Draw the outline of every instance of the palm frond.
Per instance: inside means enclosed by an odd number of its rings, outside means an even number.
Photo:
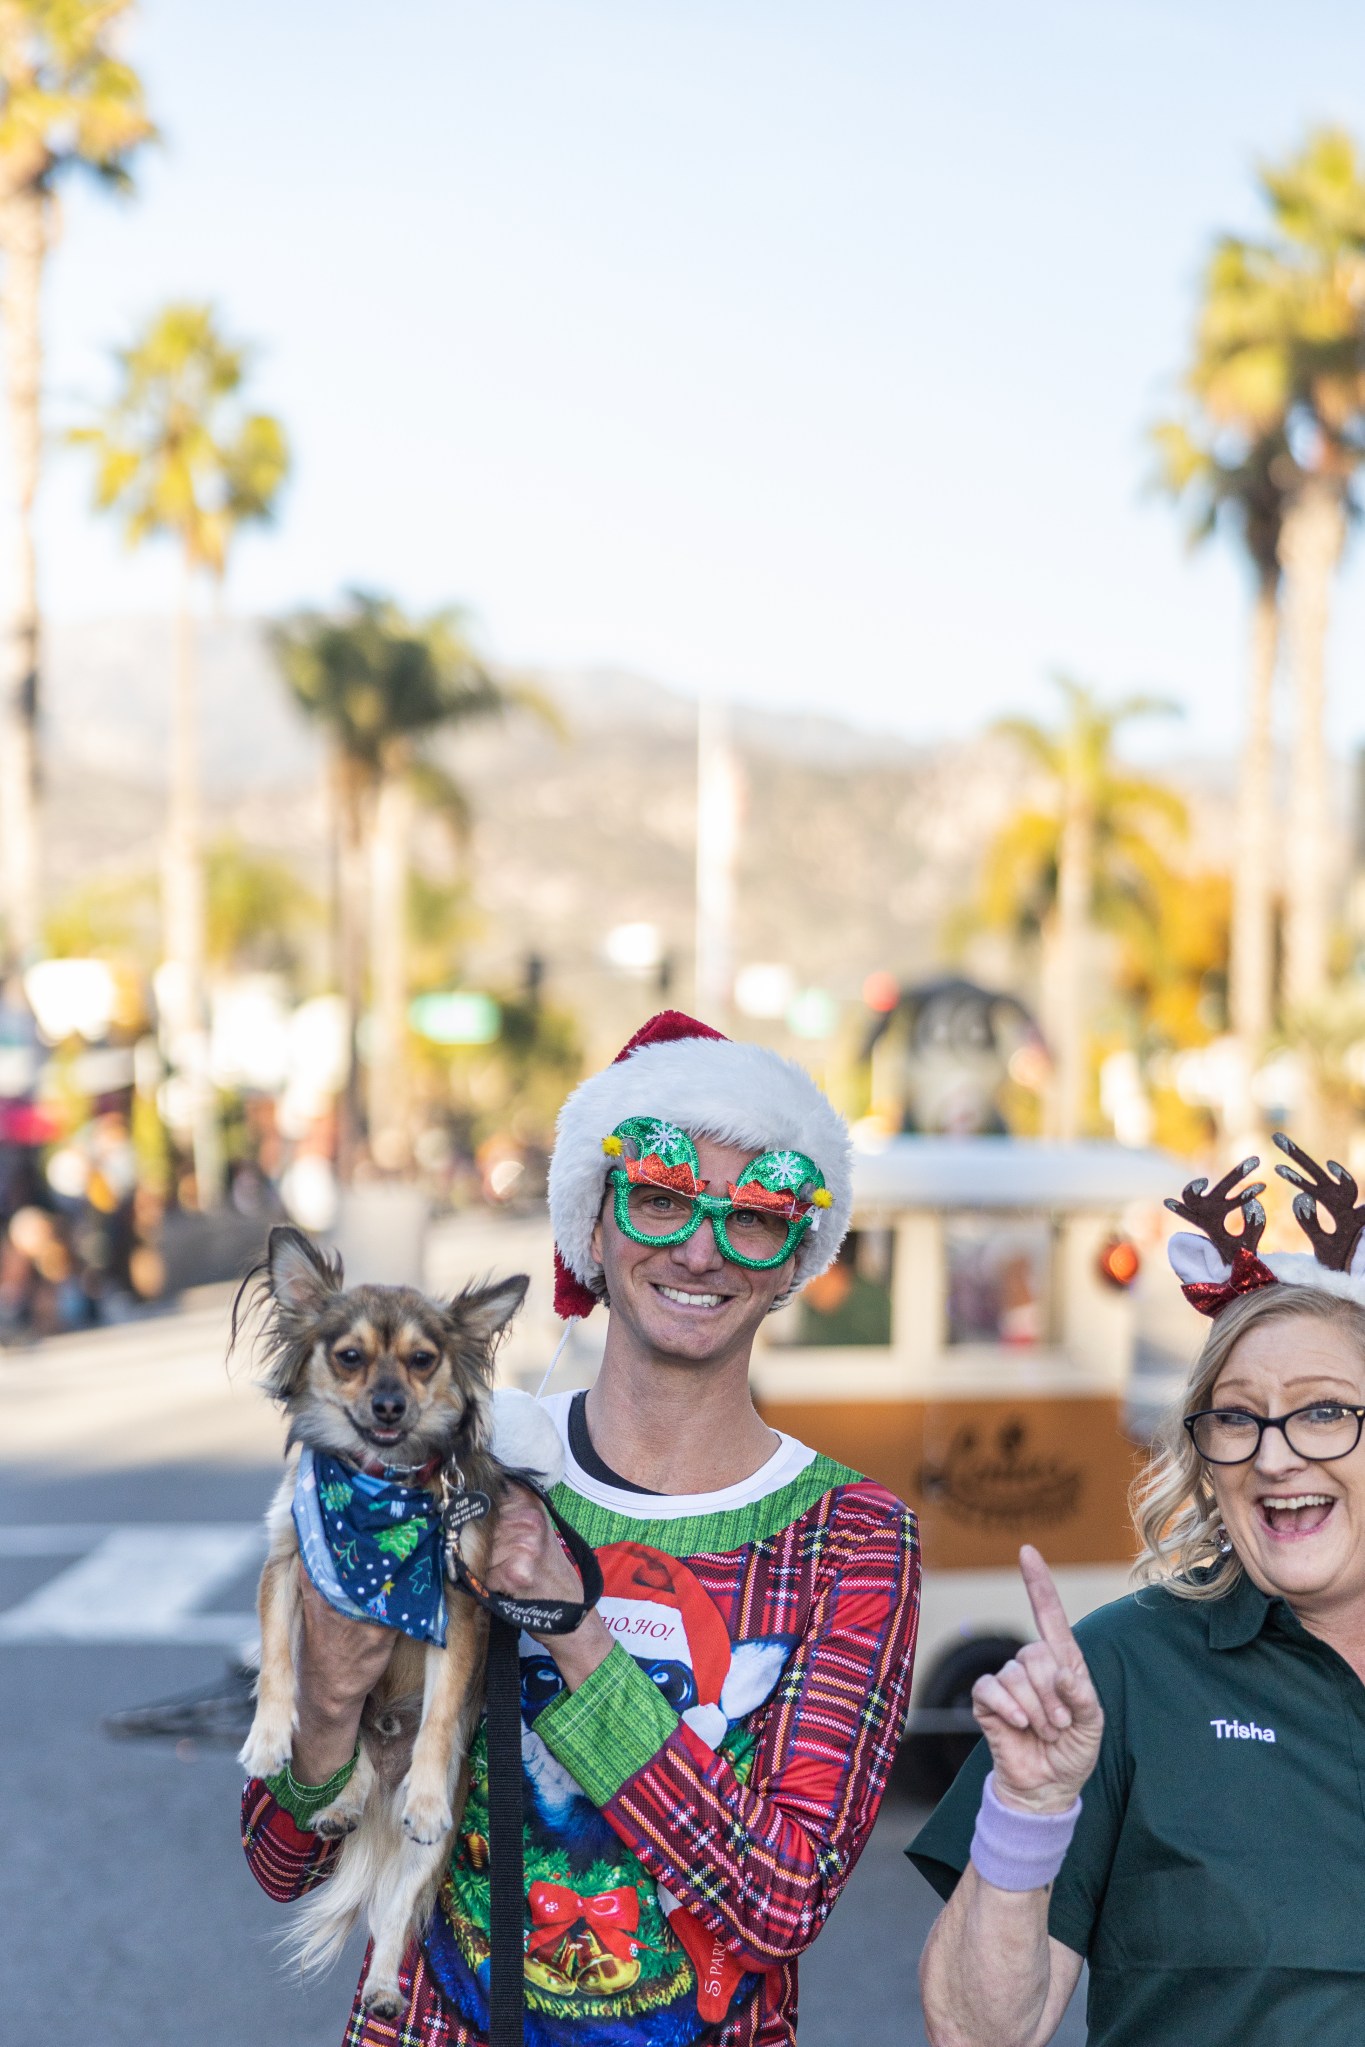
[[[556,711],[533,685],[500,676],[480,658],[467,633],[462,614],[452,607],[421,620],[409,620],[392,600],[373,591],[351,590],[336,614],[304,613],[278,627],[271,638],[283,674],[303,710],[333,730],[342,746],[376,764],[401,744],[418,748],[440,733],[526,711],[559,730]]]
[[[1189,829],[1188,807],[1182,797],[1169,786],[1144,777],[1115,774],[1106,778],[1105,807],[1108,812],[1119,815],[1153,816],[1160,819],[1174,834],[1183,836]]]
[[[1016,716],[1008,716],[992,722],[991,733],[1013,742],[1047,771],[1055,773],[1058,763],[1057,745],[1054,737],[1035,721]]]
[[[136,152],[158,138],[146,109],[138,73],[118,56],[115,46],[124,20],[132,12],[132,0],[12,0],[0,17],[0,180],[10,189],[46,190],[65,172],[84,169],[102,182],[127,186]]]
[[[280,422],[266,413],[240,414],[240,397],[250,364],[250,349],[225,337],[211,304],[187,300],[163,307],[131,345],[116,352],[120,388],[112,403],[93,420],[68,432],[67,444],[88,449],[95,455],[95,507],[118,514],[130,545],[156,533],[175,537],[192,566],[223,574],[234,535],[243,524],[269,520],[289,468],[288,442]]]
[[[420,805],[440,817],[459,846],[466,844],[473,829],[473,814],[466,791],[449,772],[428,756],[418,754],[405,769],[408,780]]]

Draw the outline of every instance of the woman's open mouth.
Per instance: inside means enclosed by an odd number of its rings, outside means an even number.
[[[1264,1497],[1257,1501],[1257,1505],[1262,1523],[1270,1533],[1280,1539],[1293,1539],[1319,1532],[1326,1524],[1337,1503],[1335,1497],[1317,1493],[1301,1493],[1296,1495]]]

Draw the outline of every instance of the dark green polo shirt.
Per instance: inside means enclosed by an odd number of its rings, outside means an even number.
[[[1150,1587],[1096,1611],[1075,1628],[1107,1717],[1100,1758],[1084,1793],[1082,1817],[1050,1901],[1049,1931],[1089,1961],[1089,2047],[1365,2047],[1365,1686],[1340,1656],[1245,1579],[1220,1601],[1195,1603]],[[907,1853],[943,1897],[949,1895],[966,1864],[989,1753],[983,1740]]]

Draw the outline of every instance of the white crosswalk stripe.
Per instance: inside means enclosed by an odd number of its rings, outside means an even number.
[[[0,1558],[77,1556],[77,1560],[0,1615],[0,1644],[95,1643],[219,1644],[239,1648],[255,1637],[257,1625],[254,1612],[206,1613],[199,1610],[225,1586],[264,1557],[264,1535],[260,1523],[196,1524],[125,1526],[109,1529],[73,1527],[12,1527],[0,1529]]]
[[[107,1531],[103,1526],[80,1524],[67,1525],[53,1524],[33,1526],[0,1526],[0,1558],[49,1557],[83,1554],[94,1546]]]

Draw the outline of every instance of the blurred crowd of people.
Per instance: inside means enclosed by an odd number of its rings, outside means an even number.
[[[54,1147],[21,1140],[12,1135],[0,1142],[0,1213],[5,1229],[0,1245],[0,1344],[126,1319],[164,1291],[164,1266],[156,1241],[163,1203],[140,1184],[129,1119],[123,1112],[103,1110]]]
[[[0,1345],[8,1346],[146,1315],[185,1286],[227,1279],[239,1273],[273,1221],[286,1217],[324,1238],[336,1225],[339,1197],[331,1121],[324,1118],[299,1141],[283,1142],[269,1097],[239,1098],[226,1104],[227,1172],[222,1207],[203,1213],[191,1163],[171,1148],[153,1173],[135,1137],[133,1108],[92,1102],[85,1117],[60,1137],[30,1114],[0,1112]],[[431,1127],[419,1138],[413,1167],[435,1208],[480,1205],[519,1209],[544,1198],[546,1163],[543,1153],[503,1135],[469,1146],[454,1129]],[[355,1166],[357,1179],[372,1178],[374,1167],[363,1156]]]

